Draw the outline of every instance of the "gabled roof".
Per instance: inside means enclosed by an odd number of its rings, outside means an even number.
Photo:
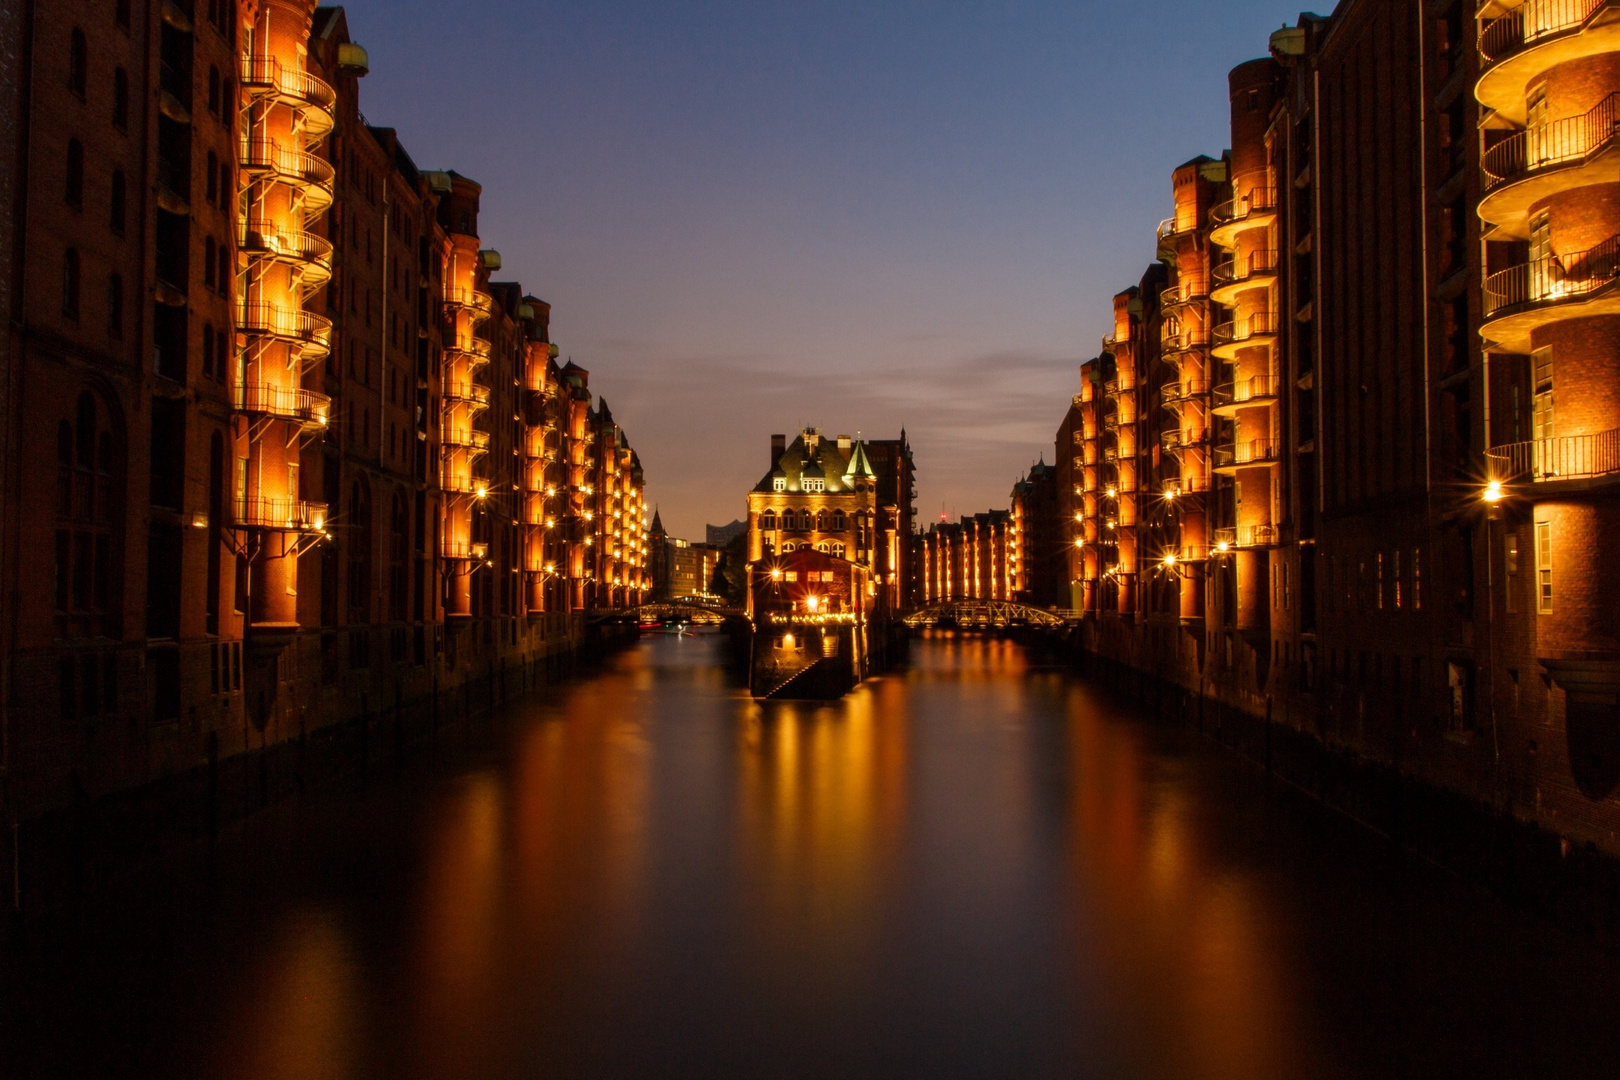
[[[868,479],[875,479],[876,473],[866,453],[864,442],[857,440],[853,445],[851,456],[843,475],[846,480],[851,480],[856,477],[863,476]]]

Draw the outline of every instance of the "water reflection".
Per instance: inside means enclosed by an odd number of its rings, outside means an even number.
[[[1607,1075],[1619,1043],[1606,1001],[1617,966],[1441,877],[1394,865],[1376,843],[1268,793],[1262,778],[1182,731],[1140,722],[1008,639],[941,635],[918,642],[910,671],[871,681],[837,704],[757,703],[725,676],[717,638],[658,638],[619,657],[611,670],[523,706],[502,726],[477,725],[423,768],[281,814],[228,845],[199,914],[147,883],[122,900],[123,929],[99,939],[89,926],[0,976],[16,1008],[5,1037],[21,1074],[232,1077],[941,1076],[1271,1077],[1421,1075]]]

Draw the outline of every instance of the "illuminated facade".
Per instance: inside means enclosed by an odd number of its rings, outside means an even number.
[[[1620,588],[1601,552],[1614,523],[1607,484],[1620,473],[1614,367],[1620,363],[1615,101],[1620,99],[1620,18],[1601,0],[1447,3],[1422,16],[1402,6],[1344,0],[1329,19],[1309,16],[1271,36],[1271,55],[1229,73],[1231,150],[1188,162],[1171,175],[1174,211],[1156,230],[1157,263],[1113,300],[1113,327],[1057,433],[1059,500],[1085,651],[1163,676],[1242,715],[1269,717],[1374,767],[1400,770],[1611,852],[1620,815],[1620,760],[1611,740],[1620,681],[1620,630],[1609,602]]]
[[[806,429],[789,444],[783,435],[772,436],[771,469],[748,495],[749,559],[750,565],[806,548],[866,567],[878,609],[892,611],[898,600],[898,587],[879,589],[878,573],[898,574],[894,569],[911,551],[909,538],[899,535],[899,514],[884,514],[878,474],[862,441],[843,435],[828,440],[818,429]]]
[[[0,567],[15,616],[3,621],[4,813],[26,823],[74,800],[135,798],[145,786],[208,769],[215,790],[278,782],[273,767],[255,778],[243,764],[249,751],[272,753],[324,727],[377,717],[385,700],[397,721],[438,712],[444,692],[464,684],[519,687],[574,648],[586,611],[639,602],[644,558],[640,462],[603,404],[595,408],[582,370],[557,366],[548,305],[499,279],[500,257],[479,240],[479,185],[453,172],[420,171],[393,131],[364,122],[357,92],[370,60],[350,36],[345,12],[298,0],[176,0],[156,5],[68,3],[40,6],[23,61],[32,91],[7,101],[27,122],[15,129],[19,217],[7,223],[7,272],[19,268],[6,351],[4,523]]]
[[[962,517],[959,522],[934,524],[922,537],[924,604],[964,600],[992,600],[1005,601],[1013,599],[1019,556],[1019,540],[1012,512],[998,510]]]

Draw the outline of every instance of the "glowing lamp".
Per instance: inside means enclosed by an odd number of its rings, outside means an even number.
[[[1230,548],[1230,542],[1222,540],[1216,545],[1219,552],[1226,553]]]
[[[1483,501],[1489,504],[1499,503],[1505,496],[1501,480],[1493,479],[1488,482],[1482,496]]]

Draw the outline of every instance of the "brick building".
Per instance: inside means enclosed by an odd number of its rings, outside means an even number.
[[[1410,5],[1343,0],[1330,17],[1305,16],[1270,38],[1270,56],[1234,67],[1228,80],[1231,149],[1173,170],[1174,213],[1156,231],[1157,263],[1113,300],[1114,331],[1081,371],[1081,390],[1057,434],[1058,491],[1087,651],[1162,676],[1250,715],[1270,717],[1357,759],[1389,767],[1610,851],[1620,851],[1620,745],[1613,738],[1620,655],[1612,598],[1620,591],[1601,555],[1620,458],[1612,369],[1620,359],[1615,101],[1620,99],[1620,13],[1603,1]]]
[[[996,510],[963,517],[956,523],[935,523],[921,537],[923,604],[929,604],[959,600],[1012,600],[1018,563],[1018,539],[1014,517],[1010,511]]]
[[[5,446],[0,574],[9,618],[3,621],[4,812],[24,833],[62,807],[110,799],[203,772],[250,784],[245,757],[391,706],[397,716],[464,684],[526,682],[528,668],[572,649],[583,611],[638,602],[643,552],[640,464],[604,403],[594,408],[584,371],[557,367],[546,304],[492,278],[501,258],[479,240],[479,185],[455,173],[419,170],[392,130],[365,124],[357,97],[369,58],[350,38],[344,11],[297,0],[199,0],[122,4],[70,0],[31,7],[33,24],[5,40],[18,56],[0,87],[0,144],[11,156],[0,185],[17,185],[1,233],[10,314],[0,415]]]
[[[1014,542],[1014,557],[1008,573],[1012,599],[1040,607],[1062,607],[1069,599],[1067,579],[1069,531],[1064,525],[1059,511],[1057,469],[1042,458],[1012,489],[1010,509]]]

